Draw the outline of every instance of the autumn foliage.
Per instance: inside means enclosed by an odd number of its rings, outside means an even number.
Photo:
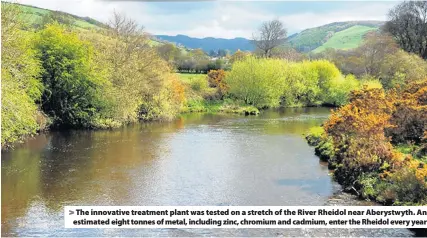
[[[226,74],[224,70],[220,69],[218,70],[211,70],[209,71],[207,76],[208,78],[209,87],[213,88],[217,88],[217,93],[220,98],[221,98],[224,96],[228,89],[228,87],[225,81],[224,81]]]
[[[353,91],[350,96],[350,103],[334,111],[323,127],[325,132],[316,149],[321,155],[327,154],[329,163],[336,169],[334,174],[337,180],[346,187],[364,195],[385,203],[402,204],[427,204],[427,167],[424,163],[425,158],[427,114],[427,80],[420,82],[413,83],[402,89],[393,90],[386,92],[382,89],[366,87],[360,90]],[[416,159],[410,154],[401,153],[393,147],[399,143],[412,143],[419,149]]]

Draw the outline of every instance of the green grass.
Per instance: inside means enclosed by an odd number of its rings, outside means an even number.
[[[336,33],[325,43],[311,52],[315,53],[319,53],[327,49],[327,48],[340,49],[344,50],[349,49],[356,48],[362,43],[364,35],[369,32],[377,29],[377,28],[365,26],[357,25]]]
[[[19,4],[18,5],[22,11],[22,17],[24,21],[31,25],[40,23],[45,15],[46,15],[53,11],[47,9],[43,9],[31,6]],[[75,17],[71,15],[69,15],[74,21],[74,25],[75,27],[87,29],[97,28],[100,27],[92,23],[81,18]]]
[[[27,5],[19,4],[18,5],[22,11],[22,16],[21,16],[24,21],[30,25],[34,25],[42,22],[43,17],[53,11],[52,10],[39,8]],[[85,20],[86,18],[69,14],[69,15],[74,21],[74,27],[78,28],[87,29],[94,29],[102,27],[102,23],[97,21],[93,19]],[[156,40],[150,40],[148,44],[152,47],[156,47],[165,43]],[[178,48],[184,53],[188,53],[187,49],[182,47]],[[67,14],[69,13],[63,12]]]
[[[177,74],[182,82],[188,83],[192,83],[190,82],[201,79],[206,79],[207,75],[205,74],[193,74],[181,73],[177,73]]]
[[[336,22],[321,26],[307,29],[297,34],[292,35],[288,39],[288,44],[299,51],[304,52],[309,52],[321,46],[329,40],[335,34],[350,28],[354,26],[362,26],[371,27],[376,29],[382,25],[382,22],[378,21],[350,21],[346,22]]]

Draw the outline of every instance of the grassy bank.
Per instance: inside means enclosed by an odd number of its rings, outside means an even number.
[[[222,97],[218,92],[218,88],[209,86],[208,74],[193,74],[177,73],[178,76],[185,89],[186,101],[181,109],[181,113],[203,112],[214,113],[234,113],[244,115],[255,115],[259,114],[259,109],[253,106],[246,105],[242,102],[228,98]]]

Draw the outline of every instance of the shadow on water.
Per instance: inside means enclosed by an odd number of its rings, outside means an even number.
[[[68,205],[251,205],[323,205],[334,192],[334,184],[328,175],[327,167],[320,165],[317,158],[302,136],[310,127],[321,124],[329,114],[329,108],[302,108],[274,111],[265,111],[259,116],[243,116],[227,114],[186,114],[171,122],[140,123],[114,130],[98,131],[68,131],[43,134],[30,139],[12,151],[2,151],[2,218],[2,236],[231,236],[271,236],[284,235],[283,230],[261,229],[107,229],[63,229],[63,206]],[[286,235],[301,236],[305,234],[300,230],[287,230]]]

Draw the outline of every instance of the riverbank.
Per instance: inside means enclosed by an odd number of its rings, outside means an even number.
[[[333,196],[326,205],[330,205],[351,206],[355,205],[355,201],[361,205],[366,206],[378,204],[379,205],[397,205],[399,204],[387,203],[381,198],[378,191],[373,191],[369,180],[367,182],[365,177],[359,177],[360,181],[357,183],[359,187],[355,188],[355,186],[347,187],[343,187],[343,180],[337,179],[336,176],[342,177],[336,169],[337,165],[331,160],[334,149],[328,140],[324,140],[324,132],[322,127],[312,127],[305,137],[309,145],[315,147],[315,153],[321,161],[328,163],[328,168],[332,170],[334,179],[343,189],[336,188],[337,192]],[[427,229],[407,229],[412,232],[413,232],[416,237],[425,237],[427,234]],[[372,231],[373,236],[378,236],[379,233],[382,236],[390,237],[384,233],[382,233],[388,229],[380,229],[376,231]],[[414,151],[414,146],[409,150],[407,146],[400,146],[398,150]],[[409,232],[403,232],[398,237],[406,237],[411,236]],[[375,174],[379,177],[379,172]],[[391,186],[390,184],[385,186]],[[367,192],[369,190],[372,192]]]
[[[377,171],[370,172],[369,174],[362,174],[357,177],[353,177],[352,174],[342,174],[343,171],[339,169],[345,165],[337,163],[336,158],[338,149],[333,146],[330,139],[326,136],[322,127],[312,127],[306,135],[306,139],[308,144],[315,147],[315,153],[319,158],[320,160],[328,163],[328,168],[332,170],[334,177],[340,184],[344,185],[344,191],[357,195],[359,198],[364,199],[372,200],[383,205],[403,205],[397,200],[391,200],[385,199],[379,191],[375,191],[376,186],[383,186],[391,188],[392,184],[383,183],[379,184],[382,181],[376,181],[384,171],[383,168]],[[401,152],[417,151],[420,147],[420,146],[413,145],[412,147],[400,145],[397,149]],[[423,160],[415,157],[413,161],[424,164]],[[355,181],[349,187],[347,181],[351,179]],[[425,205],[423,204],[413,203],[407,205]],[[411,152],[404,155],[407,156],[412,156]]]
[[[334,111],[321,127],[315,127],[310,129],[306,137],[308,144],[315,147],[315,154],[323,161],[328,162],[328,168],[332,170],[334,179],[343,186],[344,191],[354,194],[361,199],[374,201],[383,205],[400,206],[422,206],[427,204],[427,168],[425,164],[427,160],[427,134],[425,130],[427,123],[425,94],[427,87],[427,80],[410,84],[400,91],[392,90],[385,92],[380,89],[366,89],[353,91],[348,104]],[[427,235],[426,229],[416,229],[418,235]]]
[[[427,169],[426,163],[427,134],[423,130],[426,124],[424,101],[422,99],[427,85],[427,81],[413,85],[409,85],[407,89],[396,94],[392,91],[385,94],[383,90],[377,89],[367,89],[354,91],[351,96],[350,103],[334,111],[323,126],[310,129],[306,138],[309,144],[315,147],[315,152],[322,160],[327,162],[330,169],[334,170],[334,178],[343,185],[345,190],[355,193],[362,198],[373,200],[385,205],[427,205]]]

